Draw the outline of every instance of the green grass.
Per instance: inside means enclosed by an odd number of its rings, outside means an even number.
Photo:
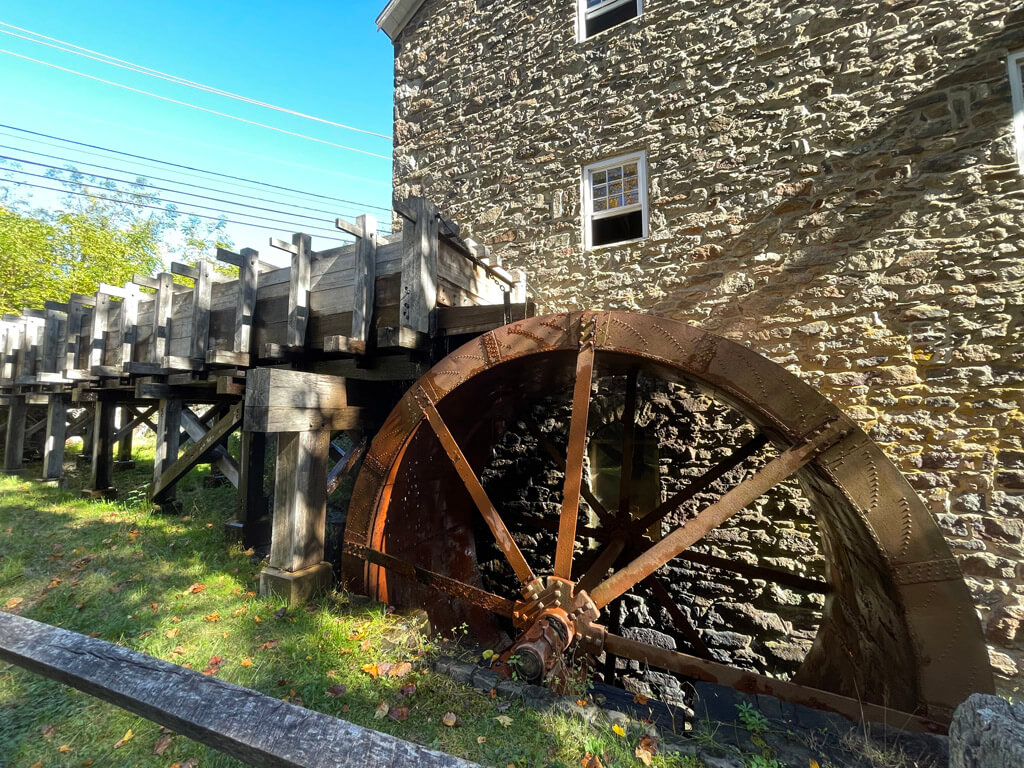
[[[194,471],[178,488],[184,511],[180,516],[154,516],[145,500],[145,486],[151,474],[152,446],[144,444],[136,448],[137,468],[115,474],[122,498],[116,502],[85,501],[77,493],[88,471],[84,465],[68,473],[69,490],[49,489],[27,479],[38,475],[38,467],[30,467],[22,477],[0,477],[0,609],[103,639],[202,672],[215,656],[223,658],[215,674],[221,679],[487,765],[506,766],[579,766],[586,752],[599,754],[605,766],[638,766],[635,732],[621,738],[610,729],[586,726],[574,717],[525,709],[514,703],[503,713],[513,719],[508,728],[495,721],[500,703],[427,670],[432,657],[456,647],[452,640],[420,637],[402,616],[387,613],[382,606],[339,593],[277,617],[283,604],[257,596],[260,561],[224,540],[223,524],[235,508],[234,488],[202,488],[205,469]],[[164,732],[154,724],[77,691],[9,665],[0,665],[0,763],[6,768],[116,766],[164,768],[194,760],[202,768],[228,768],[242,763],[175,734],[161,756],[153,753]],[[414,670],[402,678],[369,675],[364,665],[410,661]],[[410,708],[405,722],[373,717],[380,702]],[[693,758],[657,755],[652,764],[669,768],[700,765]],[[455,728],[441,724],[446,711],[458,715]],[[344,684],[345,694],[333,698],[327,690]],[[401,698],[401,687],[415,683],[415,693]],[[114,748],[130,729],[133,738]]]

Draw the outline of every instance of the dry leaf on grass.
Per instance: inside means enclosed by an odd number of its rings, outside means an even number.
[[[388,714],[390,719],[401,722],[407,720],[409,715],[409,708],[406,706],[396,706],[390,708]]]
[[[42,728],[41,734],[45,741],[49,741],[52,739],[55,733],[55,728],[51,725],[47,725]]]
[[[204,620],[208,622],[216,622],[220,620],[220,616],[219,612],[214,612],[204,616]]]
[[[124,735],[119,741],[114,744],[114,749],[118,749],[133,738],[134,734],[132,730],[128,729]]]
[[[365,652],[371,651],[371,643],[369,639],[364,639],[360,644],[360,649]]]
[[[581,762],[582,768],[604,768],[603,764],[596,754],[587,753]]]
[[[279,619],[285,618],[287,614],[287,606],[286,606],[274,612],[274,616]]]
[[[240,665],[244,667],[247,667],[252,666],[252,662],[250,658],[246,657],[240,661]]]
[[[23,601],[23,599],[18,597],[12,597],[6,602],[5,606],[6,610],[11,611],[18,607]]]
[[[403,661],[391,667],[388,671],[388,676],[395,678],[400,678],[409,674],[412,670],[411,662]]]
[[[271,650],[277,647],[279,643],[279,639],[272,639],[265,642],[256,647],[255,651]]]
[[[443,715],[442,720],[443,724],[448,727],[452,727],[456,725],[457,721],[457,715],[453,712],[448,712]]]
[[[201,583],[193,583],[186,591],[186,593],[196,594],[206,589],[206,585]]]
[[[71,750],[70,746],[66,744],[62,744],[58,749],[58,752],[62,753],[62,754],[70,752]]]
[[[379,676],[380,672],[379,668],[377,664],[368,664],[361,667],[362,671],[370,675],[371,677],[376,679]]]
[[[646,705],[648,701],[647,697],[640,693],[636,693],[633,699],[633,702],[640,705]]]
[[[167,750],[171,743],[173,737],[169,734],[164,734],[156,742],[153,749],[153,754],[158,756],[163,754]]]
[[[414,683],[410,683],[403,686],[400,690],[400,696],[410,696],[416,693],[417,687]]]
[[[336,684],[326,689],[326,693],[329,697],[334,698],[340,697],[346,693],[347,689],[346,685],[342,684]]]
[[[387,716],[390,708],[386,702],[381,702],[375,710],[374,715],[374,719],[382,719]]]
[[[496,722],[497,722],[504,727],[507,728],[513,723],[513,718],[509,716],[505,715],[499,715],[494,718]]]
[[[478,744],[484,744],[486,741],[486,737],[482,736],[478,736],[476,740]]]

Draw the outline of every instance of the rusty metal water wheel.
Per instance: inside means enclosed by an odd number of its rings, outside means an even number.
[[[558,673],[559,658],[566,648],[591,655],[608,654],[683,675],[902,727],[939,729],[969,692],[993,690],[987,654],[970,596],[954,559],[926,509],[902,476],[860,429],[822,396],[777,365],[740,345],[669,319],[615,312],[584,312],[532,318],[497,329],[459,348],[431,369],[405,394],[375,438],[356,482],[346,524],[344,570],[347,581],[377,598],[399,606],[426,608],[437,628],[467,625],[485,646],[496,642],[502,627],[496,616],[512,621],[519,635],[512,651],[528,676]],[[813,509],[821,537],[827,583],[822,619],[813,644],[792,680],[786,681],[622,637],[605,629],[603,608],[635,588],[663,591],[658,570],[765,493],[791,476],[797,478]],[[672,497],[637,515],[623,492],[618,509],[600,504],[583,479],[592,382],[599,376],[621,376],[633,383],[637,374],[697,386],[744,415],[758,433]],[[566,456],[557,458],[564,475],[552,572],[535,573],[478,479],[506,428],[528,405],[565,388],[573,394]],[[644,532],[677,507],[690,490],[703,488],[768,445],[777,451],[774,457],[673,531],[654,540]],[[515,601],[483,589],[475,533],[481,519],[517,578],[519,597]],[[604,541],[581,568],[578,546],[581,497],[600,519]],[[632,457],[630,418],[624,419],[622,457]],[[626,383],[627,414],[636,384]],[[631,476],[630,458],[624,458],[621,477]],[[670,612],[684,634],[686,619]]]

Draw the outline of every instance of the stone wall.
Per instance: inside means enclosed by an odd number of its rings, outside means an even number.
[[[1015,160],[1006,54],[1024,47],[1024,11],[997,0],[824,0],[818,3],[733,0],[646,0],[644,16],[577,43],[572,0],[428,0],[396,42],[395,195],[425,194],[512,267],[525,268],[540,299],[553,309],[584,307],[632,309],[679,318],[748,344],[798,374],[851,414],[885,449],[932,508],[967,575],[983,619],[1003,689],[1020,688],[1024,659],[1024,402],[1022,329],[1024,180]],[[579,196],[582,165],[642,148],[649,165],[650,237],[637,243],[585,252],[582,245]]]

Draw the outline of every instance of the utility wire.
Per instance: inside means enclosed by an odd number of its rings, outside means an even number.
[[[308,207],[285,201],[269,200],[258,196],[209,187],[179,180],[147,174],[139,174],[135,170],[113,167],[76,159],[44,153],[17,146],[5,145],[0,142],[0,148],[29,154],[53,160],[63,161],[71,164],[87,166],[113,172],[143,177],[147,180],[161,181],[187,187],[282,205],[293,208],[335,216],[338,211]],[[56,168],[56,166],[48,166],[19,158],[7,158],[30,163]],[[58,170],[70,170],[77,171],[77,169],[58,168]],[[344,204],[349,207],[355,204]]]
[[[169,211],[163,207],[105,197],[86,192],[79,192],[63,189],[47,187],[27,182],[10,179],[9,183],[27,187],[70,195],[98,199],[124,206],[140,207],[159,211],[165,213],[177,213],[195,217],[201,219],[235,224],[254,227],[261,230],[273,232],[280,232],[285,230],[265,226],[258,223],[234,220],[221,217],[217,217],[181,210]],[[353,241],[335,237],[316,235],[322,239],[346,243],[350,244]]]
[[[69,144],[98,150],[139,160],[158,163],[162,165],[201,173],[270,188],[299,194],[315,198],[344,203],[364,208],[369,208],[384,211],[391,215],[391,208],[363,203],[301,190],[223,173],[130,153],[101,146],[34,131],[27,129],[0,123],[1,128],[55,140]]]
[[[325,232],[337,233],[337,230],[329,230],[323,227],[310,227],[291,221],[273,218],[237,211],[224,211],[220,208],[193,203],[186,201],[169,200],[155,195],[145,199],[158,200],[165,203],[176,205],[182,204],[201,209],[233,215],[240,215],[273,223],[285,224],[291,227],[299,227],[306,226],[311,230],[318,230]],[[55,179],[44,174],[37,174],[12,168],[6,168],[5,171],[31,177],[75,185],[86,188],[94,188],[125,193],[120,189],[112,190],[106,189],[100,185],[90,184],[80,181]],[[97,195],[92,195],[98,199],[113,200],[113,198],[107,198]]]
[[[189,197],[223,203],[241,208],[246,208],[289,216],[294,218],[310,220],[315,222],[333,224],[332,220],[271,208],[236,202],[231,200],[177,190],[132,180],[121,179],[99,174],[83,174],[84,175],[113,182],[182,195]],[[42,167],[65,173],[82,173],[76,170],[0,154],[0,159]],[[46,179],[52,177],[43,175]],[[18,171],[11,168],[7,170]]]
[[[258,106],[340,128],[389,140],[393,138],[389,135],[351,126],[275,105],[157,70],[36,32],[0,21],[1,26],[27,33],[31,37],[4,30],[0,30],[4,34],[114,66],[141,74]]]
[[[337,143],[252,120],[169,97],[102,78],[1,48],[0,47],[0,53],[42,65],[47,67],[106,84],[136,93],[237,121],[243,123],[263,128],[287,135],[385,160],[391,160],[390,156]]]

